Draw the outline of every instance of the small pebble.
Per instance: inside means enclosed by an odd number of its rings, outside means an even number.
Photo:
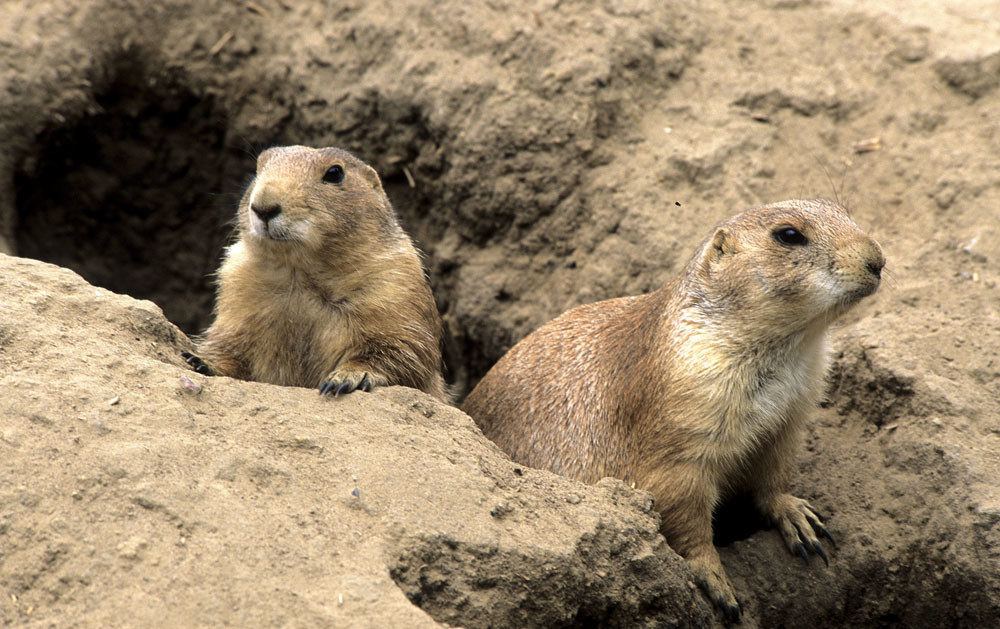
[[[195,382],[191,379],[185,376],[178,378],[182,388],[186,393],[196,394],[200,393],[202,389],[200,385]]]

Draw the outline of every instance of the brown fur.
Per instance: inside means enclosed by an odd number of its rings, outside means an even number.
[[[676,279],[656,292],[577,307],[533,332],[501,358],[461,406],[491,439],[520,463],[551,470],[592,484],[606,475],[621,478],[653,493],[662,521],[661,530],[672,547],[687,558],[699,582],[730,617],[738,617],[740,608],[712,542],[712,515],[721,498],[737,490],[751,490],[761,511],[775,521],[790,550],[805,555],[807,547],[825,557],[815,532],[828,534],[811,506],[787,493],[800,428],[822,393],[827,366],[826,329],[834,319],[877,288],[884,259],[881,250],[832,201],[786,201],[750,210],[720,223]],[[783,227],[795,227],[810,240],[804,245],[781,244],[773,233]]]
[[[199,343],[199,356],[190,356],[187,361],[204,372],[282,385],[320,387],[321,392],[339,393],[394,383],[420,389],[444,401],[448,400],[441,372],[440,319],[418,255],[408,236],[404,233],[373,169],[348,153],[335,148],[316,149],[296,146],[269,149],[259,156],[256,177],[243,196],[238,212],[238,240],[228,248],[218,275],[216,318]],[[324,182],[324,175],[333,164],[344,169],[343,183]],[[280,213],[266,223],[250,207],[262,209],[280,206]]]

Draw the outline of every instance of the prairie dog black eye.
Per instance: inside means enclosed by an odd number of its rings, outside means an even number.
[[[808,239],[798,230],[792,227],[783,227],[774,231],[773,234],[774,238],[781,244],[791,246],[800,246],[808,244]]]
[[[323,176],[323,181],[328,183],[339,184],[343,182],[345,177],[345,173],[343,167],[339,165],[333,165],[327,170]]]

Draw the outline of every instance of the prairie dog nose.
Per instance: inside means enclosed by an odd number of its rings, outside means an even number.
[[[281,205],[276,203],[266,205],[264,204],[255,204],[251,205],[252,211],[266,224],[277,215],[281,213],[282,209]]]
[[[882,270],[885,264],[885,258],[881,248],[877,243],[872,242],[872,250],[869,255],[866,264],[868,271],[873,275],[880,278]]]
[[[884,265],[884,260],[880,259],[878,260],[869,260],[867,263],[867,268],[875,277],[880,277],[881,271]]]

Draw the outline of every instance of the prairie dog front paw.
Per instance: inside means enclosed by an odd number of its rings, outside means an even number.
[[[358,390],[369,392],[376,386],[385,386],[389,383],[386,377],[363,369],[336,369],[326,376],[319,386],[319,391],[321,395],[331,394],[335,397]]]

